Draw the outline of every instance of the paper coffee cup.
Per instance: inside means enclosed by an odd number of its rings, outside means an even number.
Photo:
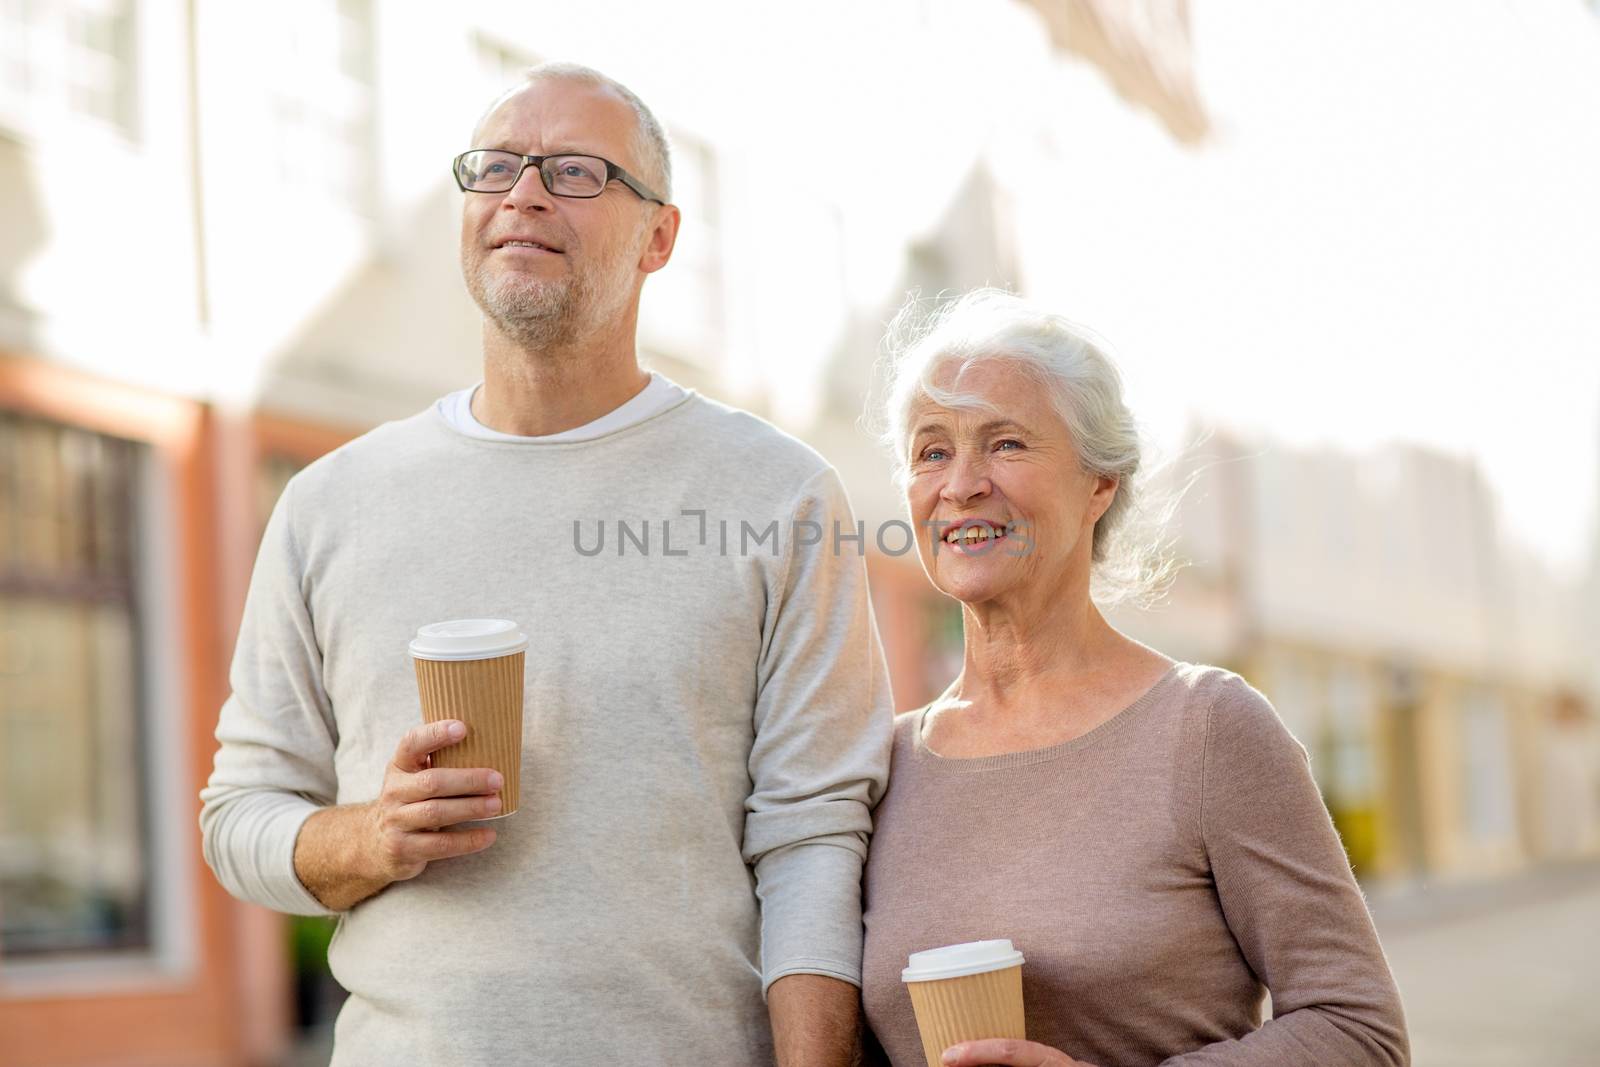
[[[928,1067],[940,1067],[944,1051],[960,1042],[991,1038],[1026,1038],[1021,972],[1025,957],[1006,939],[958,944],[911,954],[901,976],[911,998]]]
[[[469,727],[465,740],[432,753],[432,766],[452,768],[493,768],[503,776],[501,817],[514,813],[519,805],[523,729],[524,663],[528,640],[513,621],[491,619],[465,619],[423,625],[409,645],[416,673],[424,722],[458,719]]]

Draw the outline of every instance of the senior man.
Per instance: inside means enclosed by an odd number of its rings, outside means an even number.
[[[295,476],[272,514],[252,578],[201,816],[206,860],[232,894],[292,914],[340,915],[329,962],[350,996],[336,1024],[335,1066],[411,1063],[848,1064],[855,1049],[861,947],[859,883],[871,812],[886,779],[891,704],[859,554],[832,537],[796,536],[794,530],[855,529],[837,474],[815,452],[764,423],[639,368],[635,324],[644,277],[668,264],[677,232],[667,142],[655,117],[627,88],[588,68],[547,64],[494,104],[453,169],[463,193],[460,266],[483,316],[483,383],[353,441]],[[515,619],[529,635],[521,809],[497,823],[499,783],[490,771],[431,768],[428,754],[458,739],[461,723],[422,725],[406,644],[420,623],[483,616]]]

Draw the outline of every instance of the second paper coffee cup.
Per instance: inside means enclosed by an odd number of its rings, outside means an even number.
[[[1024,957],[1007,939],[963,943],[911,954],[901,976],[911,998],[928,1067],[940,1067],[944,1051],[956,1043],[989,1038],[1026,1039],[1021,973]]]
[[[457,719],[468,725],[468,736],[461,742],[432,753],[432,766],[453,768],[491,767],[504,777],[499,818],[514,813],[519,807],[525,656],[529,641],[513,621],[497,619],[465,619],[433,623],[420,627],[409,647],[414,662],[424,722]]]

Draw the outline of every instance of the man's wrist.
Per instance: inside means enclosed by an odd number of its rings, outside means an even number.
[[[324,808],[308,817],[302,827],[294,850],[294,868],[301,885],[320,903],[331,910],[342,911],[386,888],[394,879],[383,867],[374,846],[370,802]]]
[[[395,879],[382,860],[377,841],[378,828],[374,818],[376,801],[348,805],[349,815],[349,845],[352,855],[352,872],[356,877],[365,882],[388,884]]]
[[[849,1067],[858,1059],[859,1015],[859,989],[840,978],[808,973],[794,973],[774,980],[767,993],[778,1067]]]

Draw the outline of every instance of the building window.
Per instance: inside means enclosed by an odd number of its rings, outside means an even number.
[[[1370,718],[1372,699],[1364,676],[1350,664],[1338,663],[1331,668],[1328,681],[1328,699],[1330,735],[1329,756],[1330,784],[1333,791],[1343,798],[1367,804],[1375,798],[1376,786]]]
[[[1328,666],[1324,731],[1317,749],[1317,774],[1329,811],[1357,876],[1366,876],[1376,863],[1379,846],[1379,799],[1372,720],[1374,697],[1367,675],[1352,663],[1334,662]]]
[[[0,0],[0,117],[34,132],[49,128],[63,118],[88,118],[131,138],[135,134],[136,108],[134,4],[129,0]]]
[[[724,340],[722,227],[717,159],[709,143],[675,132],[671,137],[673,173],[672,201],[681,209],[681,223],[670,264],[647,280],[641,314],[641,333],[650,349],[693,365],[714,369],[722,360]]]
[[[1509,840],[1515,833],[1515,802],[1511,768],[1510,738],[1505,706],[1495,692],[1474,686],[1465,696],[1462,712],[1464,772],[1462,776],[1463,802],[1466,830],[1472,840],[1485,843]]]
[[[534,54],[479,33],[472,37],[472,46],[479,78],[479,99],[474,101],[474,106],[485,108],[500,95],[518,84],[527,70],[539,62]]]
[[[279,79],[272,89],[273,139],[281,178],[286,184],[316,190],[363,211],[371,205],[374,183],[381,177],[373,135],[374,73],[371,0],[292,0],[278,7],[273,23],[278,29]]]
[[[301,460],[273,452],[262,454],[257,464],[256,483],[257,538],[264,532],[266,524],[279,498],[289,482],[305,465]]]
[[[144,709],[135,561],[140,553],[135,490],[146,447],[131,442],[14,414],[0,413],[0,958],[36,957],[61,953],[150,947],[150,849],[141,740]]]

